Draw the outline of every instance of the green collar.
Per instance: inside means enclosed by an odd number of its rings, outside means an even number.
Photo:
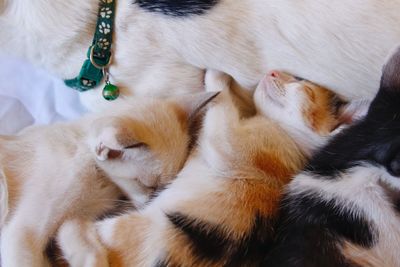
[[[115,12],[115,4],[116,0],[100,0],[96,29],[92,43],[87,52],[87,58],[84,62],[79,74],[76,78],[67,80],[64,81],[66,85],[81,92],[92,89],[98,86],[105,76],[106,85],[103,90],[103,95],[106,100],[115,100],[119,95],[119,91],[117,87],[109,82],[107,68],[111,61],[112,52],[111,51]]]

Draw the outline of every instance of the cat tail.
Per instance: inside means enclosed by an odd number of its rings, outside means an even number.
[[[231,168],[227,164],[230,160],[233,154],[232,144],[232,133],[236,131],[239,124],[239,112],[234,103],[231,90],[224,90],[218,97],[216,103],[211,107],[209,109],[206,114],[203,125],[203,131],[199,141],[199,147],[204,159],[205,159],[210,167],[218,171],[226,171]]]
[[[1,169],[0,171],[0,227],[1,229],[4,224],[9,210],[8,204],[9,206],[8,199],[8,188],[5,174],[4,173]]]

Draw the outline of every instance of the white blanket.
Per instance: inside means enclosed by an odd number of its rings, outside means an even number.
[[[65,86],[62,80],[56,78],[50,75],[43,70],[38,69],[23,61],[3,56],[0,56],[0,134],[14,134],[26,127],[33,124],[47,124],[59,121],[64,121],[74,119],[79,117],[86,112],[84,108],[79,101],[78,92]]]

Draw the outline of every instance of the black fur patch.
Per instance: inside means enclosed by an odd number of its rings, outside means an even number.
[[[367,248],[372,247],[377,237],[377,233],[371,224],[360,214],[356,216],[344,207],[337,206],[333,200],[329,201],[323,201],[316,196],[312,196],[312,192],[296,196],[285,196],[284,200],[282,204],[281,217],[279,224],[278,241],[264,263],[264,266],[276,267],[274,266],[287,267],[291,266],[318,267],[322,266],[327,267],[346,267],[355,266],[354,264],[346,260],[340,252],[338,246],[344,240],[348,240],[357,245]]]
[[[197,220],[192,219],[182,214],[178,213],[170,214],[167,215],[169,219],[174,225],[177,228],[185,234],[190,240],[193,244],[196,249],[197,254],[202,258],[204,257],[210,259],[218,259],[222,257],[229,247],[234,241],[229,239],[225,234],[220,231],[218,227],[209,224],[205,222],[200,222]]]
[[[397,200],[395,204],[395,209],[398,214],[400,214],[400,200]]]
[[[371,105],[367,117],[355,125],[344,131],[333,139],[329,144],[316,154],[307,166],[306,171],[316,174],[325,179],[333,179],[337,178],[339,174],[353,167],[365,162],[384,167],[391,173],[396,176],[400,176],[398,166],[399,162],[400,144],[400,93],[396,93],[392,91],[381,90]]]
[[[138,4],[142,8],[150,12],[160,13],[165,15],[177,17],[184,17],[192,15],[201,15],[208,11],[218,4],[219,0],[135,0],[134,3]]]
[[[400,177],[400,80],[400,48],[397,52],[393,55],[384,67],[380,89],[377,95],[371,105],[367,115],[363,120],[341,133],[323,149],[314,156],[307,168],[307,170],[326,178],[333,179],[337,177],[340,173],[363,162],[368,162],[377,165],[383,166],[394,176]]]
[[[297,225],[303,223],[319,227],[323,227],[334,234],[336,237],[343,238],[353,243],[362,247],[369,248],[374,244],[375,236],[374,231],[371,225],[359,211],[356,217],[350,210],[346,210],[346,208],[335,203],[335,200],[325,201],[321,199],[316,195],[311,193],[303,193],[302,195],[290,196],[285,197],[282,202],[282,214],[287,213],[287,217]]]
[[[218,262],[225,262],[225,266],[242,266],[250,263],[254,264],[259,263],[266,250],[269,250],[272,242],[273,230],[272,221],[268,218],[264,218],[256,215],[252,229],[249,233],[239,240],[235,240],[228,236],[219,226],[213,225],[207,222],[196,220],[179,213],[176,213],[167,215],[172,224],[187,237],[189,241],[188,246],[192,247],[193,255],[201,261]]]

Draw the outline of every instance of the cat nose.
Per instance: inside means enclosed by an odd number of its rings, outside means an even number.
[[[279,71],[273,70],[268,73],[268,77],[272,78],[273,79],[277,79],[284,83],[289,82],[294,82],[298,80],[292,75],[281,71]]]
[[[390,162],[388,168],[389,173],[393,176],[398,177],[400,177],[400,153],[398,153]]]
[[[279,72],[277,71],[272,71],[268,74],[272,77],[277,78],[279,77]]]

